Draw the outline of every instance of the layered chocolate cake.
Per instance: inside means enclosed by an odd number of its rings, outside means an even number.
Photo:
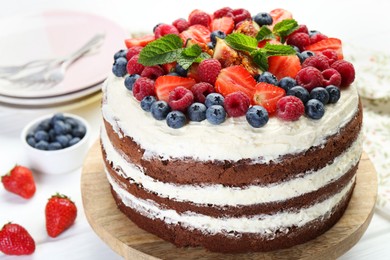
[[[104,123],[101,133],[101,144],[107,178],[110,183],[113,197],[120,210],[140,227],[180,247],[199,246],[218,252],[237,252],[266,251],[286,248],[313,239],[331,228],[343,215],[352,194],[356,179],[356,173],[362,151],[362,110],[357,91],[352,84],[355,75],[353,65],[344,59],[340,40],[312,30],[294,20],[290,12],[282,9],[252,15],[246,9],[233,9],[225,7],[211,14],[195,9],[187,19],[178,19],[170,24],[158,24],[151,35],[125,40],[127,49],[116,52],[113,73],[104,83],[102,109]]]

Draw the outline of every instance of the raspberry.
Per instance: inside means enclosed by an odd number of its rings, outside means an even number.
[[[207,82],[213,85],[214,85],[218,75],[221,70],[221,63],[216,59],[208,59],[201,61],[198,67],[198,74],[200,81]]]
[[[126,69],[127,69],[128,74],[141,74],[145,67],[145,66],[139,63],[138,62],[139,54],[136,54],[128,61]]]
[[[229,7],[226,7],[222,8],[214,12],[213,15],[214,19],[218,18],[227,17],[225,16],[229,17],[233,17],[232,10],[233,12],[233,9]]]
[[[194,10],[189,16],[188,23],[191,25],[199,24],[204,26],[207,28],[209,28],[211,22],[211,18],[210,15],[202,11],[198,10]]]
[[[135,82],[132,89],[134,97],[139,101],[141,101],[144,97],[149,96],[155,96],[156,94],[154,88],[154,81],[148,78],[144,77],[139,77]]]
[[[294,33],[287,38],[287,44],[292,45],[298,47],[301,51],[304,50],[304,47],[310,44],[310,39],[308,34],[301,32],[297,32],[299,33]]]
[[[316,34],[312,34],[310,37],[310,44],[312,44],[316,43],[320,41],[329,38],[325,35],[320,33],[314,33]]]
[[[224,107],[227,113],[230,117],[237,117],[245,115],[250,105],[250,100],[248,96],[244,93],[240,91],[239,91],[226,95],[224,103]]]
[[[188,89],[184,87],[179,86],[172,90],[169,95],[169,99],[168,103],[172,110],[176,110],[183,111],[183,112],[192,104],[194,100],[194,96],[192,92]]]
[[[151,79],[154,80],[161,76],[165,74],[165,72],[161,67],[156,65],[157,66],[148,66],[144,68],[141,74],[142,77],[146,77]]]
[[[176,20],[171,24],[176,27],[179,32],[180,33],[185,30],[190,26],[189,22],[185,19],[184,18],[180,18]]]
[[[341,83],[341,77],[340,73],[336,70],[332,68],[330,68],[323,71],[322,70],[323,82],[323,86],[327,86],[332,85],[339,87]]]
[[[175,26],[168,24],[160,24],[155,28],[154,32],[155,36],[155,39],[157,39],[165,35],[170,34],[174,34],[179,35],[179,31],[178,30]]]
[[[247,20],[251,20],[252,18],[250,12],[245,9],[241,9],[243,8],[239,9],[235,9],[231,12],[233,15],[233,19],[235,23],[236,24],[237,24],[242,21]]]
[[[341,82],[340,87],[344,87],[348,86],[354,81],[355,77],[355,71],[354,67],[350,62],[343,60],[339,60],[335,62],[334,62],[331,67],[339,72],[341,76]]]
[[[298,28],[298,29],[295,30],[292,34],[298,33],[302,33],[309,34],[309,32],[307,26],[303,24],[300,24]]]
[[[321,55],[317,55],[309,57],[302,63],[302,68],[309,67],[309,66],[314,67],[321,71],[325,70],[329,68],[330,68],[328,59],[325,56]]]
[[[328,60],[330,66],[336,61],[338,60],[338,55],[336,51],[329,49],[321,51],[321,55],[325,56]]]
[[[295,121],[299,119],[304,113],[305,111],[305,107],[302,101],[298,98],[294,96],[286,96],[282,98],[277,102],[277,117],[283,120],[288,121]]]
[[[216,92],[215,91],[214,86],[209,83],[205,82],[201,82],[192,86],[191,90],[194,95],[194,98],[195,102],[205,103],[206,97],[208,94]]]
[[[143,48],[142,46],[134,46],[129,48],[127,53],[126,55],[126,59],[129,60],[134,56],[140,53]]]
[[[296,79],[298,85],[302,86],[308,90],[310,92],[313,88],[324,85],[323,84],[323,77],[321,73],[317,68],[309,66],[300,70],[297,74],[295,79]]]

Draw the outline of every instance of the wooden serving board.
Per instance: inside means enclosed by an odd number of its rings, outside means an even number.
[[[287,249],[263,253],[229,254],[213,253],[199,247],[195,248],[177,248],[173,245],[139,228],[124,215],[116,206],[111,194],[109,185],[103,169],[103,161],[100,150],[99,142],[96,142],[89,152],[84,163],[81,180],[82,199],[86,216],[91,226],[101,239],[110,246],[113,250],[126,259],[229,259],[334,259],[342,255],[356,244],[366,230],[372,218],[377,192],[377,179],[375,169],[365,153],[362,157],[357,174],[357,183],[350,203],[345,213],[338,223],[325,233],[317,238],[306,243]]]

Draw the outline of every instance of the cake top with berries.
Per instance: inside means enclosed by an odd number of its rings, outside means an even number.
[[[118,113],[127,113],[127,124],[121,121],[120,129],[140,143],[149,128],[153,128],[149,134],[147,143],[155,149],[153,142],[159,143],[172,142],[164,134],[179,136],[184,145],[193,138],[228,138],[234,147],[234,139],[240,143],[254,143],[251,151],[239,151],[229,159],[248,158],[261,146],[270,157],[304,149],[321,143],[327,135],[334,134],[353,117],[358,109],[358,93],[351,84],[355,77],[354,66],[344,59],[341,41],[297,22],[289,11],[280,9],[252,14],[247,10],[224,7],[211,14],[200,10],[191,11],[187,19],[179,18],[170,23],[160,23],[154,27],[153,34],[125,40],[127,49],[118,51],[114,56],[113,75],[105,84],[106,99],[113,99],[109,106],[102,105],[106,120],[118,121],[116,117]],[[198,158],[207,160],[208,155],[219,153],[221,142],[217,144],[212,152],[196,151]],[[261,138],[254,139],[250,133],[261,133]],[[143,123],[142,127],[134,129],[134,122]],[[288,139],[301,138],[299,144]],[[174,151],[169,151],[170,156],[175,157]],[[231,146],[227,151],[237,149]],[[198,149],[192,146],[189,150]]]

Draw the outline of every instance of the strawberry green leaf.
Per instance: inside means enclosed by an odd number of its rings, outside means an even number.
[[[286,19],[276,24],[273,29],[273,33],[278,36],[281,37],[281,42],[283,43],[285,42],[285,38],[299,27],[297,22],[293,19]]]
[[[260,41],[268,39],[274,39],[275,37],[272,31],[266,26],[262,26],[258,33],[257,33],[256,37],[257,41]]]
[[[266,53],[267,57],[272,56],[280,56],[295,55],[296,53],[292,46],[288,45],[272,44],[271,44],[267,42],[263,49]]]
[[[145,66],[150,66],[169,63],[175,61],[182,50],[183,43],[182,39],[178,36],[173,34],[168,34],[150,43],[143,48],[138,59],[138,63],[142,64]]]
[[[257,46],[257,42],[256,38],[251,37],[244,34],[238,33],[233,33],[228,35],[225,39],[225,40],[228,45],[234,49],[241,51],[245,51],[250,52],[256,50]]]
[[[251,52],[250,54],[253,60],[259,67],[262,71],[267,71],[269,67],[268,62],[268,57],[266,51],[263,49],[258,49],[256,50]]]

